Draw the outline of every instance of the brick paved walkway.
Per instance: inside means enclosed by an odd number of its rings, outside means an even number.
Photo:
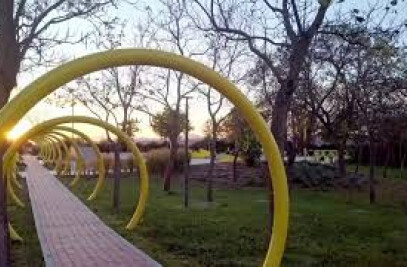
[[[47,266],[96,266],[100,267],[109,266],[161,266],[140,250],[136,248],[106,225],[89,209],[32,156],[24,156],[25,163],[27,164],[26,175],[27,183],[36,227],[44,257],[45,262]]]

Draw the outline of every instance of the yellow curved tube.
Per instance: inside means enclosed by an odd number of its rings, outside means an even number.
[[[83,156],[79,147],[75,139],[70,138],[62,133],[53,131],[52,133],[55,134],[62,136],[62,137],[70,139],[73,146],[77,155],[77,168],[75,176],[73,180],[71,181],[70,186],[73,187],[77,185],[80,179],[81,175],[84,171],[85,167],[85,162]],[[67,152],[68,153],[69,153],[68,149]],[[56,129],[54,128],[53,128],[54,130]]]
[[[45,143],[41,140],[40,140],[36,142],[39,147],[39,155],[42,160],[44,160],[47,152],[47,148]]]
[[[7,180],[6,181],[7,189],[8,194],[11,199],[16,205],[24,208],[26,206],[25,205],[20,199],[15,192],[14,189],[11,176],[13,171],[14,166],[12,161],[13,157],[9,157],[9,158],[4,157],[3,166],[3,174],[4,172],[3,179]]]
[[[11,160],[10,166],[5,172],[8,177],[10,177],[10,179],[14,184],[15,185],[20,189],[22,189],[22,185],[21,184],[17,179],[17,174],[16,176],[17,170],[17,163],[19,155],[20,154],[16,153]]]
[[[90,201],[95,199],[100,191],[102,190],[106,175],[103,157],[98,147],[87,135],[76,129],[64,126],[57,126],[52,129],[57,130],[67,131],[77,135],[83,139],[89,144],[90,144],[93,150],[97,157],[98,171],[98,179],[94,189],[90,196],[86,199]]]
[[[46,164],[53,164],[56,160],[58,153],[54,144],[54,141],[44,137],[43,139],[48,143],[49,152],[50,152],[48,156],[45,161]]]
[[[148,196],[149,181],[147,169],[145,161],[142,155],[135,144],[132,139],[116,127],[97,119],[80,116],[67,116],[43,122],[32,128],[12,143],[5,154],[5,159],[7,156],[7,163],[11,155],[13,155],[24,142],[32,137],[43,133],[48,129],[60,124],[75,122],[76,123],[86,123],[95,125],[103,128],[113,133],[130,149],[139,168],[140,172],[140,190],[139,199],[134,213],[126,227],[128,229],[134,229],[141,219],[144,212],[146,203]],[[14,190],[11,187],[10,190]]]
[[[48,161],[51,157],[52,152],[51,145],[49,142],[44,141],[45,143],[46,155],[44,159],[44,163]]]
[[[10,236],[11,240],[21,242],[23,242],[23,238],[16,232],[11,223],[8,224]]]
[[[81,175],[81,174],[84,170],[84,160],[78,145],[76,141],[74,140],[72,140],[72,145],[74,148],[77,155],[76,163],[77,166],[74,179],[71,181],[70,186],[73,187],[77,185],[80,179]],[[43,134],[45,133],[40,133]]]
[[[12,161],[16,156],[18,154],[14,152],[19,149],[19,146],[14,149],[9,149],[5,152],[4,157],[3,168],[6,168],[8,171],[12,165],[16,163]],[[25,205],[15,193],[15,192],[11,183],[10,184],[11,179],[9,174],[7,172],[7,180],[8,188],[7,188],[9,195],[16,205],[17,205],[24,208],[26,206]],[[23,239],[13,227],[11,223],[9,223],[9,227],[10,235],[11,239],[17,241],[23,241]],[[73,145],[78,155],[78,159],[83,162],[83,159],[80,153],[80,151],[77,144],[75,140],[73,140]],[[44,133],[40,133],[36,136],[35,136],[31,138],[35,139],[39,137],[43,138],[39,141],[35,141],[44,144]],[[78,168],[77,175],[80,175],[81,169]],[[49,144],[53,142],[54,141],[50,140],[46,143]],[[78,162],[78,166],[84,165],[79,163]],[[26,140],[20,144],[21,146]]]
[[[13,179],[12,175],[10,170],[11,170],[15,169],[15,165],[12,161],[15,156],[16,152],[23,143],[22,143],[17,147],[15,149],[11,149],[14,143],[7,150],[4,154],[3,168],[4,174],[5,172],[6,176],[4,176],[7,181],[7,190],[11,199],[16,205],[24,208],[26,206],[25,205],[17,195],[15,192],[11,182]],[[84,168],[80,169],[83,164],[79,163],[78,164],[78,170],[76,178],[80,175],[80,171],[83,170],[83,169]],[[39,135],[44,135],[43,131],[36,134]],[[80,156],[80,150],[76,147],[77,150]],[[48,143],[52,143],[53,141],[49,139]],[[83,162],[83,158],[79,159]],[[43,139],[47,139],[47,137],[42,136],[45,138]],[[25,139],[24,142],[26,141]]]
[[[67,135],[59,132],[55,131],[55,128],[51,129],[53,130],[52,133],[58,135],[66,140],[69,140],[72,145],[73,146],[74,146],[75,151],[79,150],[76,140],[75,140]],[[66,154],[63,173],[67,175],[69,171],[72,158],[71,154],[68,148],[67,147]],[[77,159],[77,164],[78,166],[78,161],[79,157]],[[76,144],[73,144],[74,143]]]
[[[77,142],[66,135],[62,133],[54,131],[52,131],[51,130],[50,135],[57,135],[65,139],[67,139],[71,141],[75,150],[78,155],[77,159],[78,170],[79,176],[76,177],[80,177],[80,172],[82,172],[84,168],[84,160],[78,145]],[[66,153],[66,155],[70,154],[69,151],[65,143]],[[67,157],[69,159],[70,157],[71,156]]]
[[[263,118],[243,93],[234,85],[216,72],[202,64],[182,56],[171,53],[148,49],[121,49],[97,53],[74,60],[58,67],[42,76],[29,85],[14,98],[4,106],[0,113],[0,130],[2,134],[0,141],[6,138],[5,134],[21,119],[24,114],[43,98],[58,88],[76,78],[98,70],[126,65],[147,65],[168,68],[185,73],[207,84],[218,91],[234,104],[239,112],[245,119],[263,147],[264,154],[269,164],[270,175],[274,194],[274,210],[275,214],[273,223],[272,236],[263,266],[279,266],[284,251],[288,227],[289,211],[289,201],[287,181],[283,162],[273,136]]]
[[[105,169],[103,157],[99,149],[95,143],[86,135],[80,131],[73,128],[68,127],[64,126],[56,126],[52,128],[51,134],[55,134],[60,136],[71,141],[75,147],[77,154],[80,155],[80,150],[75,140],[64,134],[56,131],[55,130],[67,131],[75,134],[84,140],[89,144],[90,144],[97,158],[98,170],[98,179],[94,189],[90,196],[88,198],[89,201],[94,200],[99,192],[101,191],[103,186],[106,174]],[[73,187],[78,183],[79,179],[79,174],[77,174],[72,182]],[[79,166],[83,166],[84,161],[82,156],[80,156],[80,163],[76,164]],[[83,171],[83,168],[80,167],[79,169]],[[70,157],[67,157],[68,161]],[[64,147],[65,152],[66,151]]]
[[[58,152],[58,156],[55,163],[55,170],[58,174],[61,171],[63,163],[63,152],[61,151],[65,151],[65,153],[68,153],[68,149],[65,143],[60,139],[54,135],[53,136],[52,132],[48,132],[46,136],[45,137],[53,139],[55,141],[55,145]],[[62,150],[61,148],[62,146]]]

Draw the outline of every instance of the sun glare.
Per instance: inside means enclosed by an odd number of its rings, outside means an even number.
[[[21,121],[7,134],[7,138],[10,140],[15,140],[18,138],[31,128],[31,124],[29,122],[25,121]]]

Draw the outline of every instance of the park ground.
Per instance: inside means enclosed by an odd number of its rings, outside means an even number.
[[[107,181],[105,190],[96,201],[90,203],[85,200],[96,182],[92,179],[83,179],[74,192],[109,225],[128,240],[166,266],[260,266],[266,251],[268,242],[267,217],[267,195],[263,188],[224,189],[215,189],[215,203],[208,204],[204,201],[205,191],[201,184],[194,183],[191,192],[191,207],[186,211],[183,206],[181,188],[175,181],[171,195],[162,191],[158,176],[152,176],[151,193],[144,220],[133,233],[123,229],[132,214],[137,198],[138,179],[131,177],[123,177],[121,185],[121,196],[120,211],[116,213],[112,211],[112,179]],[[346,190],[324,192],[305,189],[292,189],[291,194],[291,210],[288,242],[283,264],[289,266],[407,266],[407,207],[403,204],[388,198],[388,194],[383,194],[377,204],[369,205],[367,192],[354,192],[350,195]],[[11,216],[17,227],[22,228],[26,242],[22,244],[13,244],[13,256],[15,260],[15,266],[41,266],[41,254],[29,208],[24,211],[10,208]],[[405,188],[405,181],[398,179],[392,179]]]

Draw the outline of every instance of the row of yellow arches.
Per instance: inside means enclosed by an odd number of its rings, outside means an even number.
[[[77,78],[89,73],[107,68],[128,65],[146,65],[167,68],[185,73],[207,84],[221,93],[231,102],[245,119],[256,135],[263,148],[264,154],[268,162],[271,180],[274,191],[274,211],[272,235],[264,262],[264,266],[279,266],[283,255],[287,235],[289,208],[289,200],[286,175],[282,159],[274,139],[265,121],[256,109],[242,92],[228,80],[204,65],[190,59],[172,53],[147,49],[119,49],[97,53],[80,58],[60,66],[40,77],[29,85],[0,110],[0,144],[6,143],[6,135],[29,110],[42,99],[63,85]],[[13,143],[8,149],[4,156],[3,167],[3,175],[6,181],[9,194],[16,204],[23,206],[14,191],[14,186],[21,187],[15,176],[16,153],[21,145],[28,140],[36,141],[42,148],[41,154],[45,159],[59,161],[57,171],[61,171],[62,161],[62,152],[59,146],[51,146],[49,142],[60,142],[61,147],[65,149],[62,140],[56,136],[63,138],[63,134],[58,134],[61,130],[69,132],[68,127],[59,125],[70,122],[87,123],[102,127],[113,133],[126,144],[133,154],[138,166],[140,177],[140,195],[136,209],[126,228],[130,230],[134,229],[143,214],[148,195],[148,173],[144,159],[132,140],[127,135],[111,125],[92,118],[74,116],[55,119],[44,122],[36,126]],[[104,172],[99,172],[98,182],[89,200],[94,199],[103,186]],[[10,234],[15,238],[20,238],[15,230],[10,224]],[[77,184],[81,176],[77,175],[71,185]],[[88,144],[94,143],[88,138]],[[66,127],[60,130],[56,127]]]

